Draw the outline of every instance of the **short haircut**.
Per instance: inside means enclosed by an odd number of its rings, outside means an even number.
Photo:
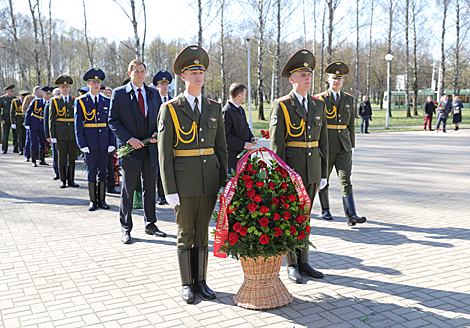
[[[36,93],[37,90],[42,88],[39,86],[35,86],[33,90],[33,93]]]
[[[54,90],[52,92],[53,95],[55,96],[58,91],[60,94],[60,89],[58,88],[54,88]]]
[[[457,101],[460,100],[459,96],[455,96],[454,99],[455,100]]]
[[[240,94],[244,92],[243,91],[247,89],[245,85],[241,83],[234,83],[230,86],[229,90],[229,94],[231,98],[235,98],[236,97]]]
[[[131,61],[128,66],[128,72],[131,72],[135,66],[142,65],[143,65],[146,70],[146,65],[141,61],[137,59],[135,59]]]
[[[105,90],[110,90],[112,93],[113,89],[109,87],[108,87],[106,87]]]

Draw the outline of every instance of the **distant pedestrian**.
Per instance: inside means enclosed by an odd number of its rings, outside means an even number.
[[[372,112],[371,104],[370,103],[367,96],[363,96],[363,100],[360,104],[359,107],[359,115],[361,118],[360,132],[363,133],[363,128],[365,122],[365,134],[369,134],[368,130],[369,126],[369,120],[371,120]]]
[[[432,100],[433,96],[427,96],[427,101],[423,103],[423,109],[425,117],[424,122],[424,131],[426,131],[426,125],[428,125],[428,127],[429,131],[433,131],[431,127],[433,116],[436,112],[435,109],[435,105],[433,101]]]
[[[459,125],[462,120],[462,113],[463,103],[460,101],[459,96],[455,96],[454,100],[455,100],[452,106],[453,120],[453,122],[455,125],[454,131],[458,131],[459,129]]]
[[[442,127],[444,134],[446,131],[446,122],[448,118],[449,114],[451,110],[451,103],[449,100],[447,95],[443,95],[445,96],[441,96],[441,99],[438,105],[438,115],[437,119],[438,121],[436,125],[436,132],[440,131],[439,130],[440,124],[442,121]]]

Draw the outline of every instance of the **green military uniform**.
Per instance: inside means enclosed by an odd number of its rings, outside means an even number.
[[[10,117],[12,124],[16,125],[17,140],[19,152],[20,155],[22,155],[25,147],[26,135],[26,130],[24,126],[24,121],[25,115],[22,110],[23,101],[20,96],[19,98],[14,99],[11,105],[10,112]],[[28,91],[21,90],[20,95],[24,96],[28,95]]]
[[[59,177],[61,181],[60,188],[65,188],[65,182],[68,181],[69,186],[78,187],[78,184],[74,183],[75,161],[75,154],[77,147],[75,135],[74,114],[74,98],[68,94],[68,102],[66,103],[63,96],[55,97],[50,100],[49,105],[49,122],[50,138],[57,142],[58,162]],[[58,85],[73,85],[73,80],[69,76],[63,75],[58,78],[55,82]],[[65,167],[68,162],[68,169]]]
[[[319,98],[310,96],[308,93],[304,96],[296,94],[295,82],[292,82],[295,88],[290,94],[274,101],[271,108],[270,141],[270,147],[277,155],[300,175],[312,204],[321,179],[327,177],[328,140],[324,102]],[[317,278],[322,278],[323,274],[312,268],[308,262],[308,248],[298,249],[294,252],[289,252],[286,256],[288,278],[295,283],[302,283],[301,273]],[[310,79],[315,65],[315,59],[312,53],[305,48],[296,52],[286,64],[281,75],[286,79],[297,72],[304,74],[308,72]],[[302,103],[298,100],[301,98]]]
[[[164,190],[167,200],[175,194],[179,195],[180,205],[175,207],[178,235],[177,244],[181,281],[183,286],[182,297],[188,303],[194,302],[194,292],[199,293],[205,298],[212,299],[216,297],[214,292],[207,286],[206,282],[208,258],[208,227],[216,204],[218,188],[224,186],[227,178],[227,156],[224,123],[220,104],[202,95],[195,98],[188,93],[182,93],[177,97],[162,105],[158,117],[159,126],[158,139],[159,165]],[[180,53],[175,62],[174,69],[175,75],[191,74],[191,71],[205,71],[209,64],[209,58],[205,50],[198,46],[193,45],[186,48]]]
[[[329,147],[328,158],[328,180],[334,166],[335,167],[340,181],[343,198],[343,203],[346,215],[348,219],[348,225],[352,226],[358,223],[363,223],[367,219],[357,217],[352,196],[353,192],[351,181],[352,159],[352,150],[355,146],[355,119],[354,102],[355,100],[353,96],[340,90],[335,97],[330,85],[330,89],[317,95],[317,96],[325,101],[328,132]],[[325,68],[325,72],[334,78],[340,78],[349,73],[349,68],[343,62],[333,62]],[[329,211],[329,204],[328,193],[329,184],[318,192],[322,209],[322,214],[325,219],[331,220],[332,217]]]
[[[3,127],[2,147],[3,153],[7,153],[8,147],[9,135],[12,123],[11,118],[11,114],[10,112],[12,103],[15,98],[14,96],[10,96],[6,95],[0,97],[0,113],[1,121],[4,122]],[[13,140],[14,152],[18,152],[17,136],[17,132],[13,128]],[[15,86],[16,85],[12,85],[5,88],[5,90],[14,90]]]

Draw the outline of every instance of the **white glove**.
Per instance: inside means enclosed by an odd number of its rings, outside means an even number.
[[[25,129],[28,130],[30,129],[30,126],[25,126]]]
[[[326,187],[327,183],[327,179],[323,178],[322,178],[319,184],[319,188],[320,190]]]
[[[16,124],[12,124],[11,127],[12,129],[16,129]]]
[[[351,151],[352,151],[352,155],[354,155],[354,148],[352,148]]]
[[[108,146],[108,153],[109,153],[113,152],[116,148],[113,146]]]
[[[55,144],[56,142],[57,144],[57,138],[51,138],[51,142]]]
[[[83,147],[85,148],[79,149],[84,153],[90,153],[90,151],[88,147]]]
[[[174,193],[174,194],[165,195],[166,200],[169,204],[170,205],[174,207],[180,205],[180,201],[178,193]]]

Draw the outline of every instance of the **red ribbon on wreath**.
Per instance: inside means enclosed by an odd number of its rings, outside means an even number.
[[[239,176],[245,169],[249,156],[255,153],[262,153],[263,151],[269,153],[279,166],[287,171],[298,195],[300,202],[305,204],[305,208],[310,212],[311,204],[308,194],[305,188],[301,177],[271,150],[265,147],[263,147],[256,149],[252,149],[245,154],[239,161],[237,167],[236,175],[228,181],[221,197],[220,198],[220,208],[215,232],[214,249],[214,257],[226,258],[227,254],[221,251],[220,248],[228,238],[229,225],[227,213],[227,208],[230,204],[235,194]]]

